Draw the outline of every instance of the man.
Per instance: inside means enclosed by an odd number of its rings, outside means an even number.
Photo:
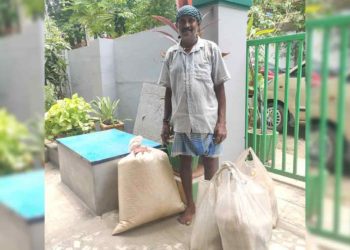
[[[218,157],[221,151],[221,144],[227,135],[226,124],[226,102],[224,84],[230,77],[222,58],[221,53],[217,45],[213,42],[199,38],[201,18],[199,10],[192,6],[186,5],[177,11],[176,24],[181,40],[178,44],[173,46],[167,51],[161,73],[159,83],[166,87],[163,126],[161,136],[164,144],[168,142],[170,131],[170,117],[173,123],[175,135],[171,155],[175,156],[179,155],[181,164],[180,175],[188,206],[178,219],[180,223],[189,225],[195,212],[195,206],[192,196],[192,173],[191,162],[193,156],[201,156],[204,167],[206,180],[210,180],[218,168]]]

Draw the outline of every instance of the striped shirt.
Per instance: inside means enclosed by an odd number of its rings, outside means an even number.
[[[179,44],[175,45],[168,49],[162,68],[159,80],[160,85],[171,88],[172,92],[172,115],[171,119],[174,126],[174,131],[181,133],[214,133],[214,129],[217,121],[218,111],[218,102],[214,90],[214,86],[221,84],[230,79],[230,76],[224,62],[219,48],[215,43],[204,39],[198,38],[197,42],[189,53],[186,53]]]

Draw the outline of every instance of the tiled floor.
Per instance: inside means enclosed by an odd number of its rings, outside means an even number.
[[[158,221],[124,233],[119,236],[111,236],[112,232],[118,220],[118,213],[114,211],[107,213],[102,216],[94,216],[83,204],[60,180],[59,170],[54,168],[49,163],[46,167],[46,202],[45,233],[46,249],[75,249],[92,250],[103,249],[144,250],[172,250],[189,249],[189,245],[192,227],[180,225],[176,220],[175,216]],[[304,190],[276,181],[276,194],[278,201],[280,216],[280,220],[277,228],[273,230],[273,234],[269,249],[277,250],[290,249],[305,249],[305,234],[304,213],[305,207],[304,194]]]

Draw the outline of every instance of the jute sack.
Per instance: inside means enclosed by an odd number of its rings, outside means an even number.
[[[191,241],[190,250],[223,250],[219,231],[215,216],[215,206],[213,198],[214,194],[213,184],[209,180],[204,180],[199,182],[198,187],[198,193],[196,205],[196,213],[191,237]]]
[[[119,207],[119,222],[113,232],[113,235],[120,233],[144,224],[162,218],[181,212],[185,209],[185,205],[181,200],[174,178],[171,166],[167,154],[158,149],[148,148],[136,154],[132,152],[127,156],[119,161],[118,166],[118,185]]]
[[[267,190],[269,194],[269,198],[271,206],[272,214],[272,225],[274,229],[277,225],[278,221],[278,212],[277,201],[274,190],[274,185],[273,181],[263,164],[255,153],[253,149],[249,147],[249,148],[244,151],[238,158],[235,163],[239,170],[251,179],[261,185]],[[246,160],[250,153],[252,157],[252,161],[248,162]]]

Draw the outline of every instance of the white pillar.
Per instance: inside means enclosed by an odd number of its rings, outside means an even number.
[[[228,136],[223,145],[223,152],[220,162],[227,160],[234,161],[240,153],[244,150],[245,124],[245,90],[246,60],[246,39],[247,17],[248,10],[251,5],[251,1],[247,0],[230,0],[222,1],[194,0],[194,6],[198,7],[202,14],[209,13],[205,18],[202,25],[203,28],[208,22],[214,22],[203,31],[203,38],[211,40],[218,44],[222,52],[229,52],[230,54],[224,58],[228,69],[231,75],[231,80],[225,83],[226,95],[226,110]]]

